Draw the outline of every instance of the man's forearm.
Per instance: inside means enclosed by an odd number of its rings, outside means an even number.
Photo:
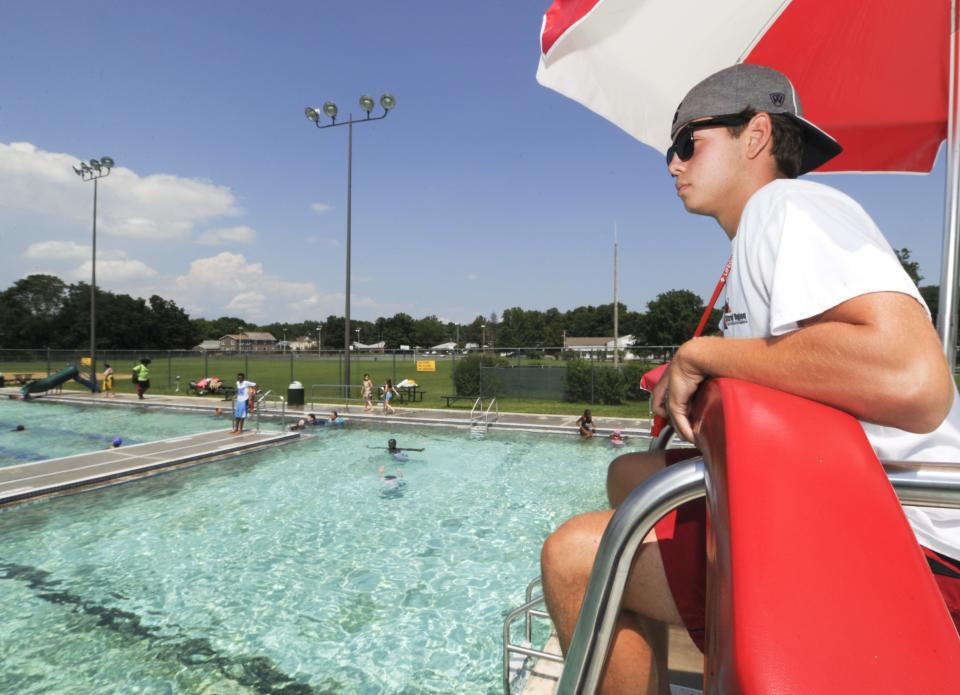
[[[681,371],[691,370],[706,375],[738,378],[822,402],[848,412],[859,419],[915,432],[926,432],[936,428],[948,412],[952,399],[952,384],[938,345],[934,346],[935,354],[931,354],[930,337],[907,333],[893,342],[874,326],[824,321],[776,338],[729,339],[725,338],[702,338],[690,341],[679,350],[674,366]]]

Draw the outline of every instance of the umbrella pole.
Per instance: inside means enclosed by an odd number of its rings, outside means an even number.
[[[947,166],[945,204],[945,218],[939,298],[938,325],[942,344],[949,366],[953,369],[956,363],[958,264],[958,235],[960,231],[960,139],[958,133],[957,55],[956,34],[953,30],[957,21],[957,0],[951,0],[951,15],[949,89],[947,145]]]

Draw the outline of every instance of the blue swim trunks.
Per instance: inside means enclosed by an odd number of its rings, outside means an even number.
[[[246,418],[248,413],[248,400],[237,400],[235,406],[235,418],[240,419]]]

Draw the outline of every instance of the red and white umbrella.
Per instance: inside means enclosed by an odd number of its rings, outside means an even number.
[[[957,110],[949,87],[956,74],[950,28],[956,21],[955,0],[555,0],[544,15],[538,81],[593,110],[643,142],[666,153],[672,117],[686,92],[703,78],[738,61],[768,65],[788,75],[800,95],[805,116],[836,138],[845,150],[817,171],[827,172],[929,172],[948,130],[948,114]],[[953,345],[957,241],[956,190],[959,180],[955,137],[948,148],[951,156],[948,210],[952,212],[945,236],[939,324],[946,348]]]
[[[684,95],[698,81],[738,61],[775,67],[790,78],[801,97],[806,116],[837,139],[845,152],[820,169],[824,171],[931,171],[939,146],[947,136],[951,0],[555,0],[545,15],[541,35],[541,57],[537,81],[585,105],[639,139],[664,153],[668,147],[671,118]]]

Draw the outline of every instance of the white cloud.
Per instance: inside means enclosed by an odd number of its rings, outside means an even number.
[[[161,174],[142,176],[124,166],[118,166],[99,181],[98,232],[122,238],[155,241],[186,238],[196,226],[217,218],[235,216],[241,212],[235,197],[229,188],[208,181]],[[81,182],[72,169],[81,160],[70,154],[45,151],[30,143],[0,143],[0,200],[4,201],[0,221],[2,228],[32,234],[38,227],[59,230],[61,237],[89,227],[91,220],[92,186]]]
[[[123,283],[129,281],[137,281],[157,277],[159,273],[141,261],[129,259],[107,260],[98,259],[97,266],[97,286],[109,283]],[[74,279],[89,282],[91,275],[91,264],[88,260],[70,274]]]
[[[479,275],[476,273],[470,273],[466,275],[465,274],[464,279],[473,281],[479,279]]]
[[[318,202],[311,205],[311,209],[318,213],[324,213],[329,211],[333,209],[331,205],[322,202]]]
[[[264,294],[257,292],[245,292],[237,295],[225,306],[227,312],[234,315],[238,314],[244,316],[257,315],[261,315],[264,304],[267,302],[267,298]]]
[[[197,244],[208,245],[235,244],[250,244],[256,239],[256,231],[248,226],[234,226],[236,227],[219,228],[208,230],[202,233],[196,240]]]
[[[24,258],[48,260],[80,260],[90,256],[92,247],[69,241],[46,241],[30,244],[22,255]]]
[[[236,315],[250,321],[262,323],[278,320],[300,320],[311,317],[323,318],[331,314],[341,314],[344,307],[344,294],[340,292],[322,292],[317,290],[313,283],[292,281],[267,273],[261,263],[250,262],[241,254],[224,251],[214,256],[197,259],[191,262],[188,271],[173,280],[171,288],[160,295],[172,298],[192,315],[213,318],[226,314]],[[392,305],[380,304],[370,297],[352,294],[352,307],[378,312],[394,309]]]

